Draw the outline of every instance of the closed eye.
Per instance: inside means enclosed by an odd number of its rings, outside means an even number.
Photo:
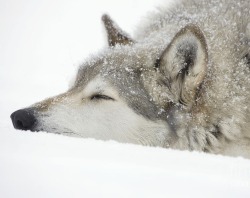
[[[94,100],[114,100],[114,99],[108,96],[100,94],[96,94],[90,97],[92,98],[89,99]]]

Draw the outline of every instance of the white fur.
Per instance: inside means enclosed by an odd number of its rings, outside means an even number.
[[[127,105],[118,95],[116,91],[111,87],[102,78],[97,77],[88,84],[81,92],[68,97],[55,105],[43,115],[39,117],[40,122],[39,126],[44,130],[56,133],[63,133],[72,136],[78,136],[88,138],[93,138],[103,140],[115,140],[121,142],[158,146],[164,146],[166,137],[170,137],[166,133],[170,131],[165,123],[160,121],[154,122],[147,119],[137,114],[131,109]],[[90,100],[90,97],[96,93],[101,93],[116,99],[114,100]]]
[[[13,119],[15,127],[19,129],[60,133],[82,137],[90,137],[105,140],[111,139],[123,142],[192,150],[231,155],[239,155],[249,157],[250,153],[250,121],[250,99],[250,82],[249,19],[250,5],[247,0],[187,0],[180,1],[169,10],[163,7],[157,12],[149,16],[147,23],[138,28],[139,36],[133,43],[122,32],[108,16],[103,17],[111,46],[81,65],[78,71],[74,86],[67,92],[58,96],[40,102],[20,112],[33,113],[36,121],[32,126],[26,127],[20,122],[21,116],[19,111],[19,119]],[[107,95],[115,100],[101,97],[91,100],[95,94]],[[107,81],[99,76],[105,76]],[[113,46],[116,42],[118,46]]]

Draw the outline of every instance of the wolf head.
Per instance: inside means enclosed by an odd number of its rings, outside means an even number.
[[[115,140],[121,142],[158,146],[170,146],[178,139],[178,133],[188,121],[190,111],[195,106],[203,82],[206,75],[208,57],[206,40],[202,32],[197,26],[190,24],[179,29],[174,36],[166,34],[155,37],[150,36],[139,42],[133,40],[114,23],[109,16],[105,15],[102,18],[107,31],[109,47],[102,52],[91,58],[81,65],[76,76],[74,84],[67,92],[35,104],[27,108],[16,111],[11,116],[13,124],[16,129],[36,131],[44,131],[55,133],[88,138],[89,137],[104,140]]]

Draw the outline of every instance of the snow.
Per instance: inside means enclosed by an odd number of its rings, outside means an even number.
[[[104,142],[91,139],[72,138],[54,134],[25,132],[13,129],[9,115],[14,111],[50,96],[57,94],[66,90],[70,79],[76,71],[78,65],[90,54],[99,50],[106,44],[103,29],[100,18],[102,13],[109,13],[116,22],[128,33],[132,32],[139,20],[148,10],[152,10],[153,5],[158,5],[158,1],[153,0],[145,1],[123,0],[117,1],[107,0],[103,1],[93,0],[87,3],[81,0],[66,1],[46,0],[40,1],[36,0],[30,1],[5,0],[0,2],[0,85],[1,91],[0,110],[0,197],[125,197],[250,197],[250,161],[242,158],[233,158],[194,152],[180,151],[126,144],[121,144],[111,141]]]
[[[5,133],[1,135],[1,165],[0,163],[1,177],[0,181],[1,187],[1,197],[96,197],[199,197],[203,194],[203,197],[249,197],[249,190],[250,162],[246,159],[207,155],[199,153],[193,153],[131,145],[121,144],[113,142],[105,142],[89,139],[71,138],[57,135],[53,135],[42,133],[34,133],[14,131],[7,128],[12,134]]]

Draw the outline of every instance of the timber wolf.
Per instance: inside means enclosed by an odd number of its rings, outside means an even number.
[[[250,5],[248,0],[179,0],[169,7],[162,7],[144,19],[138,27],[138,31],[133,39],[126,33],[107,15],[103,15],[102,19],[106,29],[109,47],[96,55],[89,58],[85,63],[80,66],[75,78],[74,85],[66,92],[37,103],[27,108],[16,111],[11,116],[13,124],[16,129],[36,131],[42,131],[86,138],[90,137],[102,140],[114,140],[121,142],[163,147],[184,150],[192,150],[236,156],[237,155],[250,157],[250,18]]]

